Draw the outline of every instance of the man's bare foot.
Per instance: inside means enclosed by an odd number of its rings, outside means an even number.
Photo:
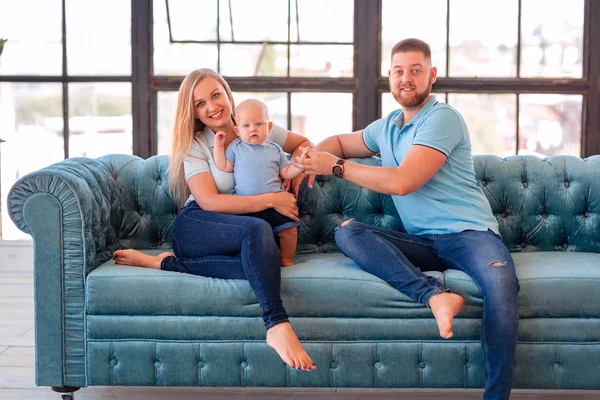
[[[439,333],[442,338],[448,339],[453,336],[452,328],[453,318],[462,308],[464,300],[460,295],[448,292],[443,292],[431,297],[429,301],[429,306],[431,309],[438,325]]]
[[[266,340],[267,344],[275,350],[284,362],[293,368],[310,371],[316,368],[316,366],[299,341],[289,322],[283,322],[272,327],[267,331]]]
[[[128,265],[156,269],[160,269],[161,263],[163,259],[169,256],[174,256],[174,254],[170,252],[165,252],[160,254],[156,256],[152,256],[148,255],[136,250],[130,249],[124,250],[118,250],[113,253],[113,260],[118,264]]]

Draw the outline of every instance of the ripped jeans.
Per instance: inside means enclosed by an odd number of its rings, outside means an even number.
[[[376,227],[355,221],[350,222],[337,228],[335,236],[336,242],[343,253],[354,261],[364,270],[382,279],[417,302],[427,305],[432,296],[448,290],[436,278],[425,275],[422,271],[456,269],[467,273],[480,290],[484,301],[481,333],[485,371],[485,388],[484,399],[509,399],[513,380],[514,358],[518,332],[517,297],[519,286],[512,257],[498,235],[490,231],[466,231],[448,234],[418,236]]]

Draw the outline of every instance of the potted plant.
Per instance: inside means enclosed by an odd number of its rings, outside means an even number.
[[[2,54],[4,45],[7,41],[7,39],[0,38],[0,57],[1,55]],[[0,143],[4,142],[5,141],[0,138]]]

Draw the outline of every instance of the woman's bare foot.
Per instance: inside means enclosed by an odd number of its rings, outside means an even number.
[[[174,254],[170,252],[165,252],[160,254],[156,256],[152,256],[148,255],[136,250],[130,249],[125,250],[118,250],[113,253],[113,259],[117,264],[121,264],[156,269],[160,269],[161,263],[163,259],[169,256],[174,256]]]
[[[266,340],[267,344],[275,350],[284,362],[293,368],[310,371],[316,368],[316,365],[305,351],[291,326],[289,322],[285,322],[276,325],[270,328],[267,332]]]
[[[439,333],[442,338],[448,339],[453,336],[452,328],[453,318],[462,308],[464,300],[460,295],[448,292],[443,292],[431,297],[429,301],[429,306],[431,309],[438,325]]]

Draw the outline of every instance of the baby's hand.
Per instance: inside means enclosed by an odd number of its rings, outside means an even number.
[[[223,147],[225,143],[225,141],[226,133],[223,131],[219,131],[215,134],[214,143],[215,147]]]

